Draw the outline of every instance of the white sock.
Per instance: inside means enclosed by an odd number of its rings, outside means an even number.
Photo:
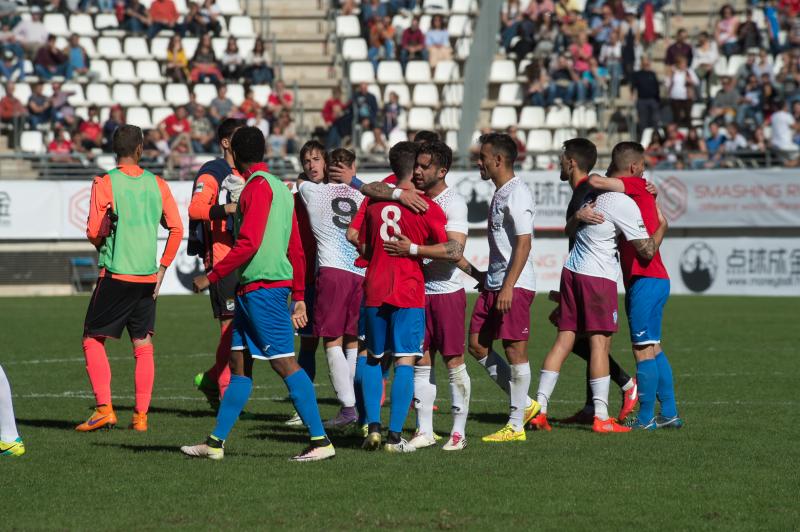
[[[530,364],[527,362],[522,364],[515,364],[511,366],[510,395],[510,409],[509,422],[514,428],[517,431],[523,430],[523,422],[524,412],[527,406],[528,394],[531,379]]]
[[[477,361],[485,368],[491,379],[508,395],[510,392],[511,369],[506,360],[494,351],[492,349],[486,357]]]
[[[628,382],[624,385],[621,387],[622,391],[628,391],[634,386],[634,382],[633,378],[630,378]]]
[[[352,381],[354,379],[356,367],[358,352],[358,348],[345,348],[344,351],[350,371],[350,376]]]
[[[469,406],[471,391],[471,382],[467,371],[466,364],[448,369],[450,387],[452,402],[453,426],[451,434],[458,433],[465,437],[465,427],[468,415]]]
[[[433,437],[433,407],[436,397],[437,389],[435,381],[435,374],[432,370],[432,366],[414,366],[414,404],[416,409],[417,417],[418,431]]]
[[[540,379],[537,394],[537,401],[541,406],[541,413],[546,414],[548,409],[548,404],[559,377],[559,372],[546,370],[542,369],[540,373]]]
[[[348,363],[341,346],[334,346],[325,349],[326,357],[328,362],[331,381],[338,399],[344,407],[355,407],[355,395],[353,381]]]
[[[10,385],[8,380],[3,370],[2,366],[0,366],[0,440],[7,442],[12,442],[19,437],[17,430],[13,408]]]
[[[590,385],[592,390],[595,414],[596,417],[601,420],[606,420],[609,418],[608,411],[608,400],[610,381],[610,376],[603,377],[590,380]]]

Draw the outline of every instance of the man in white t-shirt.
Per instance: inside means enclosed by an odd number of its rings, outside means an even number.
[[[562,271],[560,287],[560,310],[557,322],[559,333],[543,363],[536,400],[542,405],[543,414],[537,415],[537,427],[547,427],[546,415],[547,407],[558,378],[561,367],[573,348],[577,334],[586,334],[590,345],[590,381],[595,409],[593,431],[601,433],[628,432],[631,428],[621,425],[608,415],[609,369],[609,353],[612,334],[617,331],[618,311],[617,279],[620,273],[617,239],[620,234],[634,247],[638,255],[648,261],[654,257],[666,230],[663,222],[651,238],[635,201],[624,194],[615,192],[603,192],[587,196],[586,202],[594,202],[594,211],[602,215],[604,222],[593,225],[581,224],[575,234],[575,242]],[[577,138],[566,141],[561,156],[561,176],[567,176],[572,188],[588,175],[597,160],[596,146],[586,139]]]
[[[777,150],[782,161],[787,166],[795,166],[797,163],[797,157],[800,152],[800,148],[793,140],[794,136],[800,129],[800,127],[788,109],[788,103],[784,101],[780,104],[779,111],[772,114],[770,119],[772,131],[772,135],[770,144],[773,149]]]
[[[491,377],[510,397],[510,414],[508,423],[497,432],[484,437],[482,441],[493,442],[524,441],[526,437],[524,427],[539,411],[539,405],[528,396],[531,377],[527,351],[527,344],[530,332],[530,308],[535,295],[536,284],[532,246],[535,211],[535,204],[532,192],[522,180],[514,175],[513,165],[518,153],[515,140],[505,134],[491,133],[481,136],[478,166],[482,180],[492,180],[496,187],[488,215],[489,264],[482,290],[474,307],[469,329],[469,351],[487,371]],[[492,348],[494,340],[501,340],[509,363],[505,362]]]
[[[353,382],[358,351],[358,324],[363,295],[364,269],[354,266],[357,255],[356,249],[347,241],[346,232],[364,197],[360,192],[345,184],[330,182],[327,177],[320,183],[301,181],[298,186],[298,192],[307,209],[311,228],[317,243],[318,271],[316,281],[316,295],[313,322],[313,335],[322,338],[330,371],[330,377],[341,406],[339,413],[325,424],[327,428],[342,428],[357,421],[356,398]],[[328,155],[327,168],[340,163],[350,166],[355,162],[355,155],[347,149],[335,149]]]
[[[431,446],[436,443],[432,422],[433,407],[437,391],[433,368],[434,356],[438,350],[442,356],[448,369],[452,403],[453,425],[448,442],[443,447],[444,451],[461,450],[466,446],[465,428],[468,412],[471,384],[464,360],[466,297],[459,271],[475,276],[481,274],[462,256],[468,232],[467,205],[463,198],[452,188],[448,188],[445,179],[452,161],[452,150],[444,143],[437,140],[421,144],[416,160],[413,177],[414,185],[442,208],[446,217],[447,243],[414,246],[406,236],[398,235],[398,240],[384,242],[384,248],[391,254],[403,256],[413,254],[424,258],[423,271],[425,282],[426,304],[425,312],[426,326],[423,357],[415,363],[414,402],[417,411],[418,429],[410,444],[418,449]]]

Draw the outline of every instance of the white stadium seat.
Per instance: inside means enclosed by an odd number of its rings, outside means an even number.
[[[380,86],[377,84],[369,84],[367,88],[368,92],[372,94],[376,99],[379,106],[383,106],[383,101]]]
[[[437,63],[434,73],[434,81],[438,83],[447,83],[460,80],[461,78],[459,67],[455,61],[449,60],[444,60]]]
[[[432,81],[430,65],[427,61],[418,61],[409,61],[406,66],[405,78],[408,83],[428,83]]]
[[[45,153],[45,148],[42,131],[23,131],[20,136],[20,148],[23,152],[32,153]]]
[[[101,57],[108,59],[119,59],[124,57],[119,39],[115,37],[100,37],[97,41],[96,47]]]
[[[457,40],[455,48],[455,54],[457,58],[462,60],[466,60],[470,53],[470,49],[472,44],[472,40],[471,37],[463,37]]]
[[[342,15],[336,17],[336,34],[339,38],[350,37],[361,37],[361,27],[357,16],[353,15]]]
[[[75,13],[70,16],[69,25],[70,32],[77,34],[80,36],[86,36],[93,37],[98,35],[90,15],[81,13]]]
[[[217,58],[220,59],[224,53],[227,47],[227,43],[228,39],[225,37],[212,38],[212,48]],[[240,55],[242,52],[240,49]]]
[[[369,83],[375,82],[375,72],[372,63],[368,61],[355,61],[350,63],[349,68],[349,76],[351,83],[356,84],[364,82]]]
[[[103,59],[95,59],[90,62],[90,71],[95,75],[97,80],[101,82],[107,82],[111,80],[111,78],[107,61]]]
[[[569,127],[571,120],[571,115],[569,107],[565,106],[553,106],[548,110],[545,121],[545,127],[553,129]]]
[[[221,13],[226,16],[235,15],[242,15],[242,10],[241,5],[239,0],[219,0],[215,3],[219,8]]]
[[[236,83],[232,83],[227,85],[228,92],[227,93],[227,97],[232,101],[234,105],[239,106],[242,104],[245,98],[244,87],[242,84]]]
[[[92,83],[87,86],[86,91],[86,100],[92,105],[96,105],[102,107],[114,105],[108,86],[101,83]]]
[[[209,106],[211,102],[217,95],[217,90],[215,85],[207,83],[201,84],[196,84],[193,91],[196,98],[198,104],[205,106]]]
[[[461,14],[476,13],[478,10],[478,5],[477,0],[452,0],[451,13],[457,14]],[[524,10],[524,6],[521,10]]]
[[[376,143],[375,135],[372,131],[366,130],[361,133],[359,141],[361,152],[370,152]]]
[[[498,106],[492,110],[490,121],[490,128],[497,130],[504,130],[512,125],[516,125],[518,120],[516,109],[512,107]]]
[[[544,108],[531,106],[522,107],[518,127],[526,129],[538,129],[544,127],[545,121],[545,117]]]
[[[126,112],[126,122],[137,126],[143,129],[151,129],[153,126],[150,116],[150,112],[148,108],[144,107],[129,107]]]
[[[447,130],[445,137],[445,143],[455,152],[458,148],[458,132],[455,130]]]
[[[159,64],[153,60],[146,60],[144,61],[138,61],[136,67],[137,77],[144,82],[160,82],[164,80],[163,76],[162,76]]]
[[[109,13],[98,13],[93,24],[96,30],[102,33],[124,33],[119,28],[119,23],[116,15]]]
[[[561,129],[557,129],[553,134],[553,139],[552,150],[560,150],[564,142],[569,139],[577,137],[577,131],[572,128],[565,128]]]
[[[112,98],[114,102],[124,107],[128,107],[137,106],[141,103],[138,97],[136,89],[131,83],[117,83],[113,85],[112,92]]]
[[[392,20],[392,25],[395,29],[397,35],[402,35],[402,34],[406,28],[410,27],[412,21],[412,17],[397,13]]]
[[[503,83],[516,81],[516,68],[514,62],[510,60],[499,59],[494,61],[491,66],[490,75],[490,82],[495,83]]]
[[[439,124],[443,130],[455,130],[459,129],[461,118],[461,109],[456,107],[444,107],[439,114]]]
[[[451,38],[456,37],[468,36],[472,34],[472,24],[469,17],[465,15],[452,15],[449,19],[447,29]]]
[[[251,88],[253,91],[255,100],[260,104],[265,105],[272,91],[271,86],[267,85],[252,85]]]
[[[69,104],[74,107],[85,105],[87,104],[85,97],[83,86],[77,83],[65,83],[62,87],[62,91],[69,93],[73,93],[68,99]]]
[[[728,65],[728,59],[724,56],[720,55],[716,61],[714,65],[714,70],[715,74],[719,77],[727,75]]]
[[[191,61],[196,51],[199,42],[198,38],[194,37],[185,37],[182,41],[184,52],[188,60]],[[166,53],[164,57],[166,57]]]
[[[432,109],[421,107],[415,107],[410,110],[408,120],[408,128],[414,131],[425,130],[434,130],[434,114]]]
[[[110,70],[111,76],[115,81],[122,82],[132,82],[130,83],[138,82],[139,80],[135,72],[134,65],[131,61],[124,59],[112,61]]]
[[[126,58],[136,60],[140,60],[151,59],[152,57],[150,53],[147,40],[142,37],[129,37],[125,39],[123,48]]]
[[[170,105],[179,106],[188,104],[190,100],[190,94],[187,85],[178,83],[171,83],[166,86],[165,93],[165,99]]]
[[[727,69],[727,75],[735,77],[740,67],[745,64],[746,60],[746,56],[742,55],[733,55],[728,58]]]
[[[384,87],[383,100],[384,102],[388,102],[390,93],[395,92],[398,96],[400,106],[408,108],[411,104],[411,97],[409,89],[407,85],[403,83],[397,84],[389,84]]]
[[[439,99],[439,94],[437,86],[431,83],[426,83],[422,84],[418,84],[414,86],[412,97],[412,101],[415,106],[439,108],[440,104]]]
[[[57,13],[46,13],[43,18],[42,21],[48,32],[53,35],[66,37],[70,35],[70,31],[68,27],[67,22],[63,14]]]
[[[165,37],[154,37],[150,42],[150,48],[151,56],[156,59],[165,60],[167,56],[168,45],[169,43],[169,39]]]
[[[449,10],[448,0],[424,0],[422,7],[425,12],[448,14]]]
[[[442,98],[445,105],[459,106],[463,103],[464,88],[463,84],[450,84],[444,86],[442,92]]]
[[[79,43],[85,50],[90,59],[91,60],[99,57],[98,53],[93,40],[89,37],[79,37]]]
[[[392,130],[389,134],[388,143],[389,147],[392,147],[399,142],[408,140],[408,137],[406,131],[401,129],[399,127]]]
[[[401,64],[397,61],[386,60],[380,62],[378,65],[376,76],[379,83],[383,84],[396,83],[403,83],[404,79]]]
[[[517,106],[522,105],[522,95],[520,83],[513,82],[513,83],[502,83],[499,90],[498,101],[498,105],[508,105]]]
[[[362,38],[348,38],[343,40],[342,49],[342,56],[346,61],[361,60],[366,60],[368,56],[368,49],[366,41]]]
[[[164,119],[173,114],[173,109],[169,107],[159,107],[151,110],[151,115],[152,123],[156,126],[160,124]]]
[[[165,101],[163,91],[161,85],[157,83],[142,83],[139,87],[139,99],[145,106],[152,107],[167,106],[167,102]]]
[[[30,85],[27,83],[16,83],[14,91],[14,96],[19,100],[26,106],[32,93]]]

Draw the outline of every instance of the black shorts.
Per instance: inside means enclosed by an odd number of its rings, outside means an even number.
[[[233,272],[216,283],[211,284],[209,288],[210,299],[214,318],[219,320],[224,319],[232,319],[234,314],[234,303],[238,281],[238,276],[237,272]]]
[[[156,301],[152,298],[156,283],[142,283],[121,281],[107,276],[99,278],[88,307],[84,324],[84,336],[120,338],[124,329],[127,328],[131,340],[144,338],[153,334],[156,316]]]

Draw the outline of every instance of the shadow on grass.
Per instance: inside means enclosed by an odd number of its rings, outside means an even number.
[[[62,420],[42,419],[22,419],[18,418],[16,421],[18,425],[42,428],[74,430],[75,426],[79,424],[80,422]]]
[[[148,409],[148,413],[158,413],[171,414],[180,417],[189,417],[193,418],[208,417],[216,417],[216,412],[207,407],[189,410],[190,409],[172,408],[152,406]],[[133,406],[123,405],[115,405],[114,408],[116,412],[124,412],[133,411]]]
[[[508,420],[508,414],[504,412],[491,413],[481,412],[477,413],[469,412],[469,419],[480,423],[495,424],[499,424],[504,425]]]
[[[129,451],[136,454],[145,453],[167,453],[182,457],[188,460],[195,459],[192,457],[183,455],[180,450],[180,445],[176,445],[172,446],[168,445],[129,444],[121,443],[102,443],[98,442],[91,445],[103,447],[114,447],[125,451]],[[237,451],[232,453],[225,452],[227,457],[235,456],[256,458],[273,457],[285,457],[276,453],[250,453]]]

